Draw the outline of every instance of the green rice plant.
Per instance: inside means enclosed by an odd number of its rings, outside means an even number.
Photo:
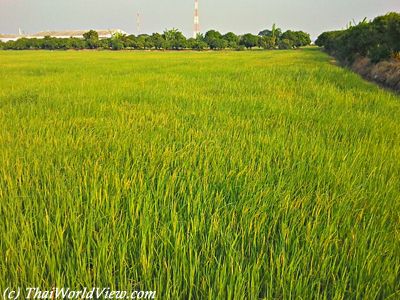
[[[357,75],[330,63],[330,58],[318,50],[311,48],[296,51],[212,52],[23,52],[0,52],[0,251],[0,290],[10,287],[69,287],[73,289],[92,286],[124,290],[136,289],[155,290],[159,299],[397,299],[400,291],[400,100],[398,96],[363,80]]]

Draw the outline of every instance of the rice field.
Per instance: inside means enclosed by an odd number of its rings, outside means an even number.
[[[71,287],[109,287],[116,290],[143,289],[157,292],[157,299],[400,299],[400,97],[363,80],[357,75],[335,65],[326,54],[311,48],[296,51],[194,52],[84,52],[0,51],[0,292],[8,287]]]

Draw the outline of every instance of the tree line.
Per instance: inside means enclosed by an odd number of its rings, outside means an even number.
[[[361,22],[357,24],[349,24],[348,28],[344,30],[325,32],[320,35],[316,41],[316,45],[323,47],[327,52],[336,57],[343,62],[347,64],[351,64],[359,57],[368,57],[373,63],[377,63],[399,55],[400,49],[400,14],[394,12],[375,18],[372,22],[365,19]]]
[[[11,50],[29,50],[40,49],[55,50],[82,49],[143,50],[183,50],[187,49],[198,50],[222,50],[227,49],[242,50],[255,48],[270,49],[293,49],[309,45],[311,42],[310,35],[302,31],[293,31],[289,30],[285,32],[275,26],[270,30],[263,30],[258,35],[248,34],[240,35],[230,32],[223,34],[215,30],[211,30],[194,38],[187,39],[179,30],[175,29],[167,30],[162,33],[155,33],[151,35],[143,34],[137,36],[133,35],[125,35],[120,33],[116,33],[110,38],[100,39],[98,33],[93,30],[86,32],[82,38],[56,38],[48,36],[41,39],[35,38],[21,38],[15,41],[0,42],[0,49]]]

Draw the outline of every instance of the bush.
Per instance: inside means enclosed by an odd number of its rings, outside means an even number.
[[[376,63],[394,56],[400,49],[400,14],[396,13],[391,13],[376,18],[371,22],[364,21],[355,26],[352,26],[346,30],[340,31],[326,32],[320,35],[316,41],[316,45],[324,48],[329,53],[337,57],[343,62],[351,65],[357,57],[367,57]]]
[[[373,63],[377,63],[381,61],[389,59],[391,57],[392,53],[390,49],[387,45],[378,45],[370,49],[368,57],[370,58]]]

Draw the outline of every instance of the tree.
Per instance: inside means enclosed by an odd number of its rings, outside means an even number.
[[[250,49],[256,46],[257,46],[258,42],[258,37],[250,33],[246,33],[248,34],[243,35],[240,40],[240,45],[242,45],[246,47],[248,49]]]
[[[197,42],[195,38],[188,38],[186,44],[187,48],[192,49],[194,49],[194,46],[196,42]]]
[[[112,39],[111,42],[111,49],[114,50],[120,50],[124,49],[124,45],[122,41],[118,39]]]
[[[76,50],[84,49],[85,47],[85,43],[82,39],[76,38],[70,38],[69,41],[69,49],[78,49]]]
[[[120,32],[116,31],[118,32],[115,32],[113,33],[111,38],[116,40],[120,40],[122,41],[127,37],[126,34],[124,34]],[[98,40],[98,36],[97,34],[97,38]]]
[[[311,39],[310,34],[307,33],[302,31],[297,31],[298,36],[299,40],[299,47],[308,46],[311,44]]]
[[[3,49],[8,50],[9,50],[13,49],[14,43],[14,41],[8,41],[3,44]]]
[[[98,48],[101,49],[107,50],[112,49],[112,45],[113,39],[111,38],[104,38],[106,39],[102,39],[97,42]]]
[[[99,37],[97,32],[93,30],[91,30],[83,34],[84,40],[86,41],[88,48],[93,49],[97,48],[98,46]]]
[[[211,30],[207,32],[204,37],[204,41],[208,44],[209,48],[214,50],[219,49],[223,49],[227,47],[227,41],[224,40],[222,34],[219,32],[215,30]]]
[[[166,42],[166,48],[175,50],[184,49],[186,48],[186,39],[184,35],[179,31],[174,28],[170,30],[165,30],[163,36]]]
[[[16,41],[10,41],[6,43],[0,43],[0,48],[5,49],[46,49],[50,50],[63,49],[97,49],[95,48],[116,50],[129,49],[167,49],[176,50],[185,49],[202,50],[208,48],[216,50],[228,48],[240,50],[250,49],[256,46],[259,46],[265,49],[275,49],[277,46],[277,37],[282,35],[280,29],[274,25],[272,30],[263,30],[258,37],[249,33],[242,36],[237,36],[234,32],[229,32],[223,35],[219,32],[215,30],[210,30],[204,35],[198,34],[196,38],[186,39],[182,32],[174,28],[170,30],[165,30],[163,34],[153,33],[152,35],[142,34],[138,36],[128,35],[118,32],[114,33],[111,38],[107,38],[99,39],[98,33],[93,30],[83,33],[83,39],[69,37],[71,38],[55,38],[47,36],[42,39],[32,39],[22,38]],[[303,32],[287,31],[283,36],[285,40],[289,40],[292,46],[299,46],[309,43],[309,35]],[[397,14],[388,18],[383,18],[380,22],[382,28],[390,27],[392,31],[397,34],[398,30],[397,23]],[[348,32],[344,38],[333,42],[333,38],[327,38],[327,34],[321,35],[319,40],[324,47],[327,47],[327,42],[331,41],[337,50],[337,44],[342,44],[352,35]],[[380,56],[386,53],[388,49],[380,45],[375,49],[371,50],[371,55]],[[393,44],[397,43],[397,39],[381,34],[387,39],[393,42]],[[281,48],[285,47],[285,43],[281,43]],[[389,48],[389,53],[393,53],[393,49]],[[385,25],[390,18],[389,25]]]
[[[152,42],[155,48],[159,50],[167,48],[166,47],[166,42],[164,38],[161,34],[157,33],[153,33],[152,37],[151,35]]]
[[[264,49],[275,49],[276,47],[276,38],[271,36],[259,36],[259,38],[258,42],[259,46],[263,48]]]
[[[188,39],[187,42],[187,47],[190,49],[200,51],[208,48],[208,44],[204,41],[204,35],[200,33],[198,33],[195,39],[193,38]]]
[[[112,50],[120,50],[124,49],[127,43],[128,37],[124,34],[119,32],[115,32],[109,41],[107,41],[107,46],[105,45],[103,46],[110,47],[111,47]],[[100,40],[99,42],[98,40],[98,44],[101,44]]]
[[[219,32],[215,30],[210,30],[205,34],[204,39],[204,41],[208,43],[210,41],[214,39],[222,39],[222,34]]]
[[[135,49],[136,43],[136,37],[133,35],[128,35],[125,40],[125,42],[124,40],[125,48]]]
[[[293,46],[297,48],[300,47],[309,45],[311,42],[311,40],[310,35],[302,31],[293,31],[289,30],[287,31],[281,35],[281,39],[286,39],[290,40]]]
[[[272,31],[267,29],[264,30],[259,32],[258,35],[260,36],[264,36],[271,37],[272,35]]]
[[[140,35],[135,38],[135,42],[134,49],[143,50],[145,49],[146,36]]]
[[[201,35],[200,38],[198,36],[196,39],[192,38],[188,39],[187,42],[187,47],[190,49],[194,50],[198,50],[198,51],[206,49],[208,47],[207,43],[203,41]]]
[[[155,45],[151,36],[145,36],[145,38],[144,45],[145,49],[152,49],[156,46]]]
[[[275,25],[274,23],[271,30],[266,29],[262,31],[260,31],[258,35],[260,36],[275,37],[276,41],[277,40],[281,37],[282,33],[282,30],[280,28],[276,27],[276,23]]]
[[[276,27],[276,26],[275,22],[272,27],[271,36],[276,38],[277,40],[280,39],[282,34],[282,30],[280,28]]]
[[[58,38],[57,40],[56,38],[58,46],[57,49],[60,49],[67,50],[71,48],[70,45],[70,38]]]
[[[320,47],[324,47],[327,52],[332,53],[336,50],[337,42],[339,39],[345,32],[344,30],[339,30],[341,31],[335,31],[325,32],[320,35],[315,42],[316,45]]]
[[[41,47],[42,49],[53,50],[57,49],[58,47],[57,39],[49,36],[45,36],[42,40]]]
[[[285,50],[292,49],[293,47],[292,41],[288,39],[281,39],[278,43],[278,48],[281,50]]]
[[[238,36],[232,32],[229,32],[222,36],[222,38],[227,42],[227,47],[232,49],[237,48],[237,47],[239,43],[239,39],[240,40]]]
[[[96,31],[92,30],[89,31],[83,34],[83,38],[87,41],[92,40],[97,41],[99,38],[98,33]]]
[[[13,49],[18,50],[23,50],[30,49],[31,47],[30,40],[26,38],[21,38],[14,42]]]
[[[226,48],[227,47],[227,43],[224,39],[220,38],[221,39],[211,39],[208,44],[209,48],[213,50],[221,50]]]

